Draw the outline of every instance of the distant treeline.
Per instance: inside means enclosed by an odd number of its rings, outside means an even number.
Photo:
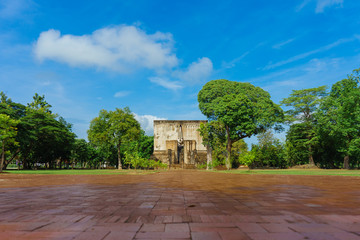
[[[153,137],[146,136],[133,116],[128,109],[126,110],[135,123],[137,131],[133,132],[126,136],[117,136],[119,141],[123,140],[120,150],[116,147],[120,144],[114,144],[107,139],[105,135],[111,133],[105,133],[95,142],[96,136],[91,135],[91,142],[88,142],[83,139],[77,139],[75,134],[72,131],[72,125],[64,120],[65,119],[51,111],[51,106],[45,99],[45,97],[35,94],[32,102],[26,105],[14,102],[2,92],[0,94],[0,130],[1,162],[0,171],[9,167],[21,169],[56,168],[68,168],[72,167],[83,168],[93,168],[118,167],[118,156],[123,158],[121,162],[128,167],[136,167],[148,168],[157,166],[155,162],[149,160],[153,147]],[[93,131],[89,130],[90,135]]]
[[[314,88],[298,90],[293,90],[290,96],[281,101],[281,105],[286,111],[281,110],[270,100],[270,96],[261,89],[256,87],[234,82],[230,83],[226,80],[215,80],[206,84],[200,92],[198,97],[201,111],[209,118],[209,123],[202,126],[200,131],[206,143],[213,148],[213,165],[227,165],[227,157],[231,156],[229,163],[233,168],[242,165],[246,165],[252,168],[286,168],[291,166],[308,164],[324,168],[360,168],[360,83],[359,79],[360,69],[356,69],[348,77],[333,84],[330,90],[325,86]],[[275,138],[270,126],[275,126],[276,130],[282,130],[276,123],[288,124],[289,128],[286,134],[286,142],[281,142]],[[243,138],[258,135],[258,144],[253,144],[250,151]],[[226,84],[231,84],[231,87],[226,87]]]
[[[229,168],[244,165],[255,168],[284,168],[296,165],[308,164],[326,168],[360,168],[360,69],[356,69],[347,78],[333,84],[329,91],[326,86],[308,89],[296,90],[280,102],[285,111],[278,105],[272,102],[269,93],[248,83],[234,82],[222,79],[211,81],[204,85],[198,96],[200,110],[209,120],[208,124],[202,125],[199,130],[205,144],[212,148],[213,166],[225,165]],[[45,97],[35,94],[31,103],[24,105],[14,102],[1,91],[0,96],[0,122],[1,170],[8,167],[25,169],[74,167],[81,168],[106,168],[111,167],[124,168],[147,168],[166,167],[162,164],[150,159],[153,149],[153,137],[145,135],[129,108],[117,109],[113,111],[101,110],[98,116],[91,121],[88,136],[89,142],[77,138],[72,131],[72,125],[51,111],[51,105],[45,101]],[[271,130],[281,131],[285,123],[290,126],[286,134],[286,141],[282,142],[275,138]],[[257,134],[259,142],[249,149],[243,139]]]

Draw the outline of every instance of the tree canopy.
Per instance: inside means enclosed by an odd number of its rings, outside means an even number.
[[[230,157],[232,144],[238,140],[258,134],[270,128],[274,127],[279,130],[284,117],[282,109],[271,100],[269,93],[259,87],[256,87],[249,83],[237,82],[222,79],[211,81],[205,84],[198,94],[199,107],[202,113],[208,118],[209,122],[216,121],[224,125],[225,133],[227,141],[227,150],[226,165],[229,170],[230,167]]]
[[[9,144],[16,144],[15,138],[17,133],[17,129],[16,127],[19,122],[18,120],[13,119],[9,116],[4,114],[0,114],[0,135],[1,153],[0,172],[2,171],[5,159],[5,156],[6,146],[9,146]]]
[[[118,108],[114,111],[101,110],[98,117],[95,118],[91,121],[89,130],[88,131],[88,138],[90,142],[99,147],[109,146],[113,146],[117,149],[118,165],[118,169],[122,169],[121,154],[121,148],[122,144],[138,139],[140,136],[140,125],[134,117],[129,108],[125,107],[123,110]]]
[[[321,87],[298,90],[293,90],[289,97],[282,100],[281,104],[291,108],[286,111],[286,117],[287,121],[291,123],[296,122],[296,124],[301,123],[301,128],[306,138],[301,143],[306,145],[307,147],[309,162],[309,164],[314,165],[314,161],[313,156],[314,146],[317,140],[315,132],[315,120],[314,116],[321,102],[327,94],[326,90],[327,86],[319,86]],[[294,128],[291,129],[294,130],[296,129]],[[300,143],[300,141],[295,142]],[[295,133],[294,131],[291,133]]]
[[[342,153],[344,158],[343,167],[346,168],[350,168],[349,161],[350,156],[359,155],[360,143],[360,93],[359,70],[358,68],[347,78],[337,82],[332,87],[329,96],[320,107],[318,119],[322,126],[322,127],[326,129],[329,136],[334,137],[341,141],[342,144],[338,144],[337,147],[338,151]]]

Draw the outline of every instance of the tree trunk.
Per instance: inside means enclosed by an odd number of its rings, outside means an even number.
[[[310,144],[308,149],[309,153],[309,164],[311,165],[315,165],[312,153],[312,148]]]
[[[118,169],[122,169],[121,159],[120,144],[119,144],[117,148],[118,148]]]
[[[207,147],[207,169],[205,170],[209,170],[212,169],[212,149],[209,145],[205,146]]]
[[[0,169],[0,173],[1,173],[3,169],[3,165],[5,160],[5,144],[3,140],[2,145],[2,151],[1,158]]]
[[[226,166],[227,170],[230,170],[231,166],[231,162],[230,161],[231,157],[231,153],[232,141],[231,142],[229,127],[226,127],[227,137],[227,145],[226,147],[227,151],[226,162]]]
[[[346,155],[344,158],[344,162],[343,164],[344,166],[343,165],[344,169],[350,169],[349,162],[349,155]]]
[[[13,161],[18,154],[20,153],[20,149],[18,149],[11,157],[10,159],[6,160],[4,159],[3,165],[3,169],[6,169],[9,163]]]

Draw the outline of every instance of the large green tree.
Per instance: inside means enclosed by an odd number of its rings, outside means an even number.
[[[71,124],[67,123],[64,119],[51,112],[51,106],[46,102],[45,97],[35,94],[32,102],[28,104],[25,116],[21,118],[21,121],[19,125],[19,134],[21,138],[20,146],[23,163],[25,168],[30,168],[35,164],[45,164],[50,167],[55,167],[56,161],[60,161],[60,164],[70,159],[71,151],[74,142],[75,136],[71,129]]]
[[[231,166],[230,160],[232,144],[237,141],[260,133],[272,127],[279,129],[282,127],[277,123],[283,122],[283,112],[281,108],[271,100],[269,93],[259,87],[256,87],[249,83],[237,82],[221,79],[219,80],[213,80],[205,84],[198,94],[199,107],[202,113],[208,118],[209,122],[216,121],[221,123],[225,127],[227,156],[226,157],[226,166],[229,170]]]
[[[17,129],[16,127],[19,121],[13,119],[9,116],[4,114],[0,114],[0,135],[1,153],[0,172],[2,172],[3,167],[5,159],[6,150],[6,146],[10,144],[16,144],[15,138],[17,133]]]
[[[319,86],[321,87],[307,89],[297,90],[293,90],[289,97],[282,100],[281,104],[291,108],[286,111],[286,115],[287,121],[293,123],[293,122],[302,123],[302,128],[305,133],[306,139],[305,144],[307,147],[308,152],[309,164],[314,165],[314,160],[313,156],[314,146],[317,141],[316,135],[315,120],[314,114],[318,107],[321,102],[327,94],[326,90],[326,86]]]
[[[339,140],[343,144],[338,144],[335,146],[343,155],[343,167],[347,169],[350,168],[350,156],[358,156],[359,152],[360,144],[360,81],[359,82],[360,69],[356,69],[349,77],[333,84],[330,94],[321,106],[319,110],[319,121],[322,127],[327,129],[330,136]]]
[[[129,108],[125,107],[123,110],[118,108],[114,111],[110,111],[102,110],[99,112],[99,116],[95,118],[91,121],[89,130],[88,131],[88,138],[90,142],[97,146],[110,145],[116,147],[117,151],[118,165],[118,169],[122,169],[121,156],[121,148],[122,144],[138,139],[140,136],[140,132],[141,130],[140,125],[134,117]]]
[[[75,139],[71,153],[71,157],[72,163],[73,165],[80,164],[80,165],[82,169],[85,165],[85,164],[89,162],[91,156],[91,152],[89,143],[87,143],[85,139]]]
[[[16,136],[15,141],[7,141],[6,148],[7,150],[5,156],[4,155],[3,168],[5,169],[9,163],[17,157],[19,156],[20,152],[20,145],[22,138],[21,123],[20,119],[24,116],[25,116],[26,110],[26,106],[23,105],[12,101],[10,97],[9,99],[4,92],[0,92],[0,114],[3,114],[10,117],[10,119],[18,121],[17,122],[17,132]]]
[[[302,123],[296,123],[291,125],[290,126],[290,127],[286,134],[286,145],[287,159],[290,165],[292,166],[297,165],[301,165],[309,163],[308,139],[308,137],[307,133],[308,131],[306,124]],[[317,132],[316,135],[318,135]]]

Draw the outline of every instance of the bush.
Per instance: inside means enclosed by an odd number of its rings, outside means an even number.
[[[284,168],[288,167],[288,163],[286,159],[286,154],[284,144],[279,141],[279,140],[275,138],[271,132],[266,132],[258,135],[259,144],[255,145],[253,143],[251,151],[243,154],[240,158],[241,163],[248,166],[250,168]]]

